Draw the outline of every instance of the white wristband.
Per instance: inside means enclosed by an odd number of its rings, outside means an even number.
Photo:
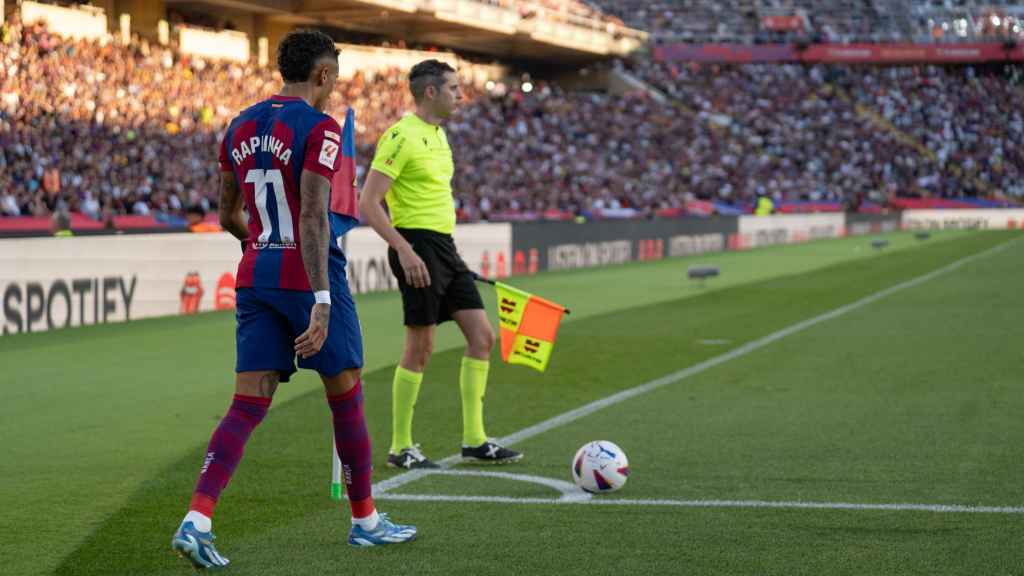
[[[322,290],[314,292],[315,303],[320,304],[325,304],[330,305],[331,301],[330,290]]]

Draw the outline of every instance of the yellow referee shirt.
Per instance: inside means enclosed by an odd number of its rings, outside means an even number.
[[[397,228],[425,229],[446,234],[453,233],[456,220],[451,183],[454,172],[453,156],[444,129],[427,123],[411,112],[392,126],[379,139],[371,168],[391,177],[394,182],[385,197],[393,225]]]
[[[774,203],[769,197],[763,196],[758,199],[755,208],[755,216],[762,216],[771,215],[774,210]]]

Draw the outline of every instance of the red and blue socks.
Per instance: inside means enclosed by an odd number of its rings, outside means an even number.
[[[273,399],[266,397],[246,396],[236,394],[230,407],[211,437],[189,508],[189,512],[184,521],[192,521],[198,530],[205,532],[210,530],[211,518],[219,496],[230,480],[243,454],[245,446],[253,430],[259,425],[266,415]]]
[[[378,516],[374,506],[371,489],[372,459],[371,447],[364,414],[364,401],[361,380],[357,380],[355,386],[344,394],[326,397],[331,410],[337,451],[342,464],[343,479],[351,506],[353,523],[370,530],[376,528]]]

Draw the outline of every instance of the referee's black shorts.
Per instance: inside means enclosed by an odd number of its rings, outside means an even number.
[[[402,297],[404,314],[404,325],[409,326],[423,326],[436,325],[452,319],[453,313],[461,310],[485,308],[472,273],[457,252],[452,236],[430,230],[399,228],[398,232],[412,245],[414,251],[424,262],[431,279],[430,287],[414,288],[407,283],[396,250],[389,248],[388,257],[390,267],[397,280]]]

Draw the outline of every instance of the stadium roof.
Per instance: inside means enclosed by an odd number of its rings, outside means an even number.
[[[636,49],[646,40],[646,33],[591,19],[576,18],[573,22],[548,20],[542,17],[523,16],[519,12],[468,0],[206,0],[202,4],[261,14],[274,21],[302,24],[321,24],[364,33],[378,34],[411,44],[428,44],[447,47],[505,58],[569,61],[576,60],[587,61],[602,57],[622,55]],[[198,2],[185,0],[166,0],[168,5]]]

